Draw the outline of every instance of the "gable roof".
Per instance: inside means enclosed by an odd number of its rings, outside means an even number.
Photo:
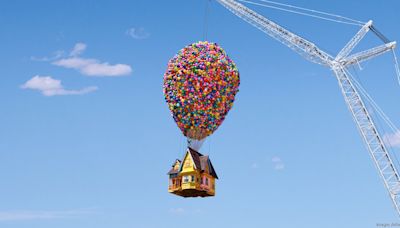
[[[178,174],[179,172],[179,167],[176,171],[174,168],[177,162],[178,163],[180,164],[182,162],[178,159],[176,159],[174,163],[173,162],[171,170],[167,173],[168,175],[173,174]]]
[[[202,170],[201,167],[200,157],[203,156],[202,154],[196,151],[189,147],[188,146],[188,151],[192,158],[195,165],[195,168],[201,170]]]
[[[189,147],[188,146],[188,151],[192,157],[196,168],[203,172],[205,171],[207,166],[209,167],[209,169],[210,175],[217,179],[218,179],[218,177],[212,164],[210,159],[208,155],[203,155],[200,153]]]

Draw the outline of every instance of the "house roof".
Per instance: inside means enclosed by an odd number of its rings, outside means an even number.
[[[196,168],[202,171],[202,172],[206,170],[207,164],[209,167],[209,169],[210,175],[218,179],[218,177],[212,164],[210,159],[208,155],[203,155],[200,153],[189,147],[188,150],[192,157],[195,164]]]
[[[178,174],[179,172],[179,170],[174,170],[173,168],[167,173],[168,175],[173,174]]]
[[[190,154],[192,158],[197,169],[201,169],[201,166],[200,157],[203,156],[202,154],[189,147],[188,146],[188,151]]]
[[[207,155],[202,156],[200,158],[201,170],[205,170],[209,159],[209,156]]]
[[[167,173],[168,175],[172,174],[176,174],[179,173],[179,169],[175,170],[174,168],[176,163],[178,163],[176,162],[180,163],[182,162],[178,159],[176,159],[174,163],[173,162],[171,170]]]

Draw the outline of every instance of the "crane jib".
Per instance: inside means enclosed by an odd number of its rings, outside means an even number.
[[[333,57],[328,54],[320,49],[313,43],[293,33],[274,22],[266,18],[252,10],[241,4],[233,0],[216,0],[221,4],[236,15],[254,26],[267,34],[275,39],[289,47],[307,59],[315,63],[328,66],[333,59]]]

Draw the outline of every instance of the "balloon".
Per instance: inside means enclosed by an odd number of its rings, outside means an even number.
[[[200,141],[213,133],[223,122],[228,112],[232,106],[239,87],[240,81],[238,69],[234,63],[219,45],[205,41],[201,41],[187,46],[179,51],[168,63],[168,68],[164,76],[164,81],[163,90],[166,101],[174,119],[183,134],[189,138]]]

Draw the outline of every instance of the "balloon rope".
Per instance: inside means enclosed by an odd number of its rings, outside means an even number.
[[[204,19],[204,24],[203,39],[206,40],[207,40],[208,24],[209,10],[210,0],[206,0],[206,5]]]
[[[210,156],[211,152],[211,138],[208,140],[209,144],[209,151],[208,153]]]

